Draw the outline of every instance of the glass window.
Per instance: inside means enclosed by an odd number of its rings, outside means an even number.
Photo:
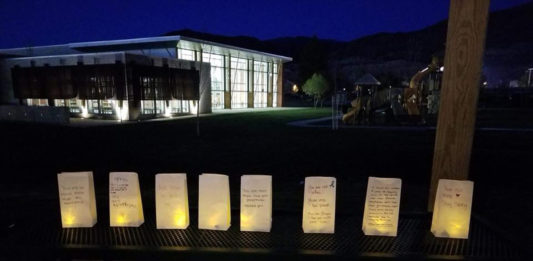
[[[219,67],[223,67],[224,65],[224,57],[221,55],[206,53],[204,52],[202,56],[202,61],[205,62],[210,63],[212,67],[214,66]]]
[[[231,108],[244,108],[248,107],[248,100],[247,102],[248,94],[248,78],[247,61],[246,59],[238,58],[231,57]]]
[[[223,109],[224,107],[224,92],[222,91],[212,91],[211,95],[212,101],[212,109]]]
[[[100,110],[99,111],[100,106],[98,100],[87,100],[88,112],[90,114],[99,114]]]
[[[232,108],[247,108],[248,103],[247,102],[247,96],[248,96],[247,92],[243,92],[233,91],[231,93],[231,100]]]
[[[267,70],[267,62],[260,62],[254,61],[254,84],[253,88],[254,92],[254,108],[267,107],[267,75],[268,77]]]
[[[165,100],[142,100],[141,103],[141,110],[142,114],[163,114],[165,111]]]
[[[210,63],[211,67],[211,97],[212,109],[224,109],[224,56],[220,55],[213,54],[207,53],[203,53],[202,60],[204,62]]]
[[[236,69],[247,70],[247,60],[243,58],[239,58],[231,57],[231,67],[232,69]]]
[[[101,114],[110,115],[114,114],[115,104],[113,104],[117,101],[111,100],[100,100],[100,104]]]
[[[254,61],[254,71],[257,72],[267,72],[267,64],[266,62],[262,62]]]
[[[278,89],[278,70],[277,63],[274,63],[273,65],[274,71],[273,69],[274,73],[272,74],[273,86],[273,101],[272,105],[273,107],[277,107]]]
[[[69,99],[68,102],[69,111],[72,113],[82,113],[82,107],[81,100],[77,99]]]
[[[178,59],[186,60],[195,61],[195,54],[194,50],[184,49],[180,49],[182,48],[178,49]]]
[[[170,109],[172,114],[173,113],[181,113],[182,111],[181,105],[182,101],[180,100],[170,100],[169,103]]]
[[[27,105],[32,106],[48,106],[48,100],[46,99],[27,99]]]
[[[214,90],[219,90],[223,91],[224,89],[224,69],[220,67],[211,67],[211,89]]]
[[[65,107],[65,100],[63,99],[54,99],[54,105],[57,107]]]

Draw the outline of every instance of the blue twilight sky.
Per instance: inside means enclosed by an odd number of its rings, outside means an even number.
[[[446,18],[448,10],[449,0],[256,0],[233,0],[217,1],[199,0],[131,1],[105,0],[0,0],[0,48],[44,45],[83,41],[102,40],[157,36],[169,31],[187,28],[204,32],[226,35],[246,35],[264,39],[286,36],[313,36],[341,40],[350,40],[378,32],[410,31],[422,28]],[[503,9],[533,0],[491,0],[491,10]]]

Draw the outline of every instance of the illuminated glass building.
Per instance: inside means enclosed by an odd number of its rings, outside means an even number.
[[[71,117],[100,118],[130,120],[186,114],[198,112],[208,113],[214,110],[246,108],[280,107],[282,103],[282,73],[283,63],[293,60],[291,58],[182,36],[165,36],[160,37],[76,43],[48,46],[7,49],[0,50],[0,103],[36,106],[67,107]]]

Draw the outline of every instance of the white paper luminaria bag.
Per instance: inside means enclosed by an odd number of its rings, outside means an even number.
[[[137,173],[131,172],[111,172],[109,176],[109,197],[110,219],[110,227],[138,227],[144,223],[144,217],[139,182]]]
[[[63,228],[86,227],[93,227],[97,222],[97,217],[95,195],[93,176],[93,172],[64,172],[57,175],[59,192],[61,219]]]
[[[385,178],[369,177],[368,182],[365,204],[363,219],[362,229],[365,235],[374,236],[397,236],[402,181],[396,178]]]
[[[188,200],[187,179],[185,173],[167,173],[163,174],[156,174],[155,179],[156,207],[156,225],[157,229],[186,229],[189,225],[189,209]]]
[[[240,221],[240,231],[270,232],[272,220],[272,176],[268,175],[243,175],[241,178],[241,199],[240,203],[241,208]]]
[[[335,229],[335,213],[336,191],[336,178],[332,177],[305,177],[305,184],[304,193],[303,220],[302,225],[304,233],[334,233]]]
[[[215,174],[203,174],[199,176],[199,190],[198,223],[198,229],[221,230],[228,230],[231,224],[230,194],[229,185],[229,179],[227,175]]]
[[[469,235],[469,231],[474,184],[472,181],[464,180],[458,180],[440,179],[438,185],[436,194],[432,221],[431,230],[435,237],[458,238],[467,239]]]

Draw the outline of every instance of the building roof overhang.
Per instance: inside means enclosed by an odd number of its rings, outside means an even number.
[[[109,52],[135,50],[140,50],[166,48],[176,48],[180,43],[181,40],[186,45],[191,45],[197,50],[202,50],[207,51],[215,49],[222,53],[226,53],[235,56],[240,56],[243,54],[248,57],[254,58],[260,60],[267,58],[274,59],[278,59],[284,62],[291,62],[292,58],[284,56],[224,44],[176,35],[177,36],[164,36],[140,38],[115,40],[96,41],[72,43],[62,45],[58,45],[18,48],[6,49],[0,50],[0,57],[8,58],[9,57],[39,56],[48,55],[71,54],[91,52]]]

